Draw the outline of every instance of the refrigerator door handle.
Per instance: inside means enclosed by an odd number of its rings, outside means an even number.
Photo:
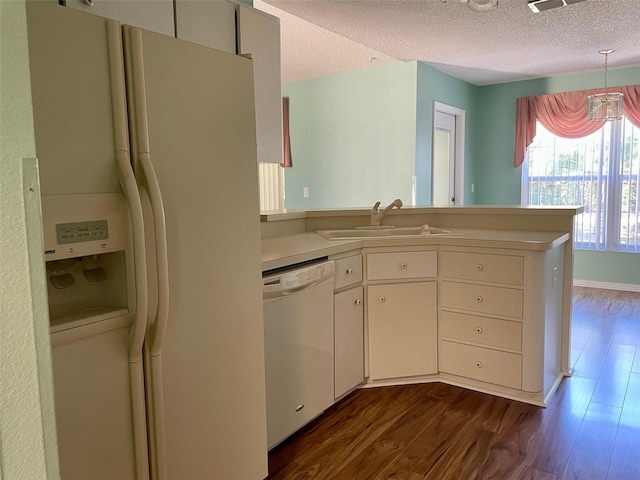
[[[129,363],[137,363],[141,361],[143,345],[145,340],[148,299],[147,274],[143,216],[141,202],[134,175],[130,165],[128,152],[119,151],[115,154],[121,177],[121,184],[128,202],[131,216],[135,273],[136,305],[135,318],[129,335]]]
[[[149,347],[151,356],[156,357],[160,355],[168,321],[169,295],[169,281],[165,215],[162,197],[157,177],[148,153],[139,153],[139,162],[142,168],[147,187],[153,214],[155,229],[156,253],[158,292],[158,302],[154,328],[151,335]]]
[[[165,217],[162,196],[157,177],[150,157],[145,78],[144,73],[144,59],[142,43],[142,30],[134,27],[125,26],[125,37],[129,43],[131,75],[130,84],[133,102],[133,113],[137,155],[136,174],[140,169],[142,174],[138,180],[139,185],[146,185],[153,215],[156,250],[158,302],[155,320],[150,330],[146,347],[153,358],[160,355],[168,320],[169,296],[168,256],[167,251]]]
[[[149,479],[149,470],[143,363],[142,357],[147,325],[148,303],[148,293],[145,238],[142,204],[131,164],[129,149],[129,143],[122,35],[120,24],[114,21],[107,21],[107,28],[109,69],[110,73],[116,159],[122,187],[129,206],[132,229],[136,310],[129,336],[129,371],[131,390],[132,426],[136,475],[136,479],[143,480]]]
[[[116,159],[120,175],[120,182],[129,206],[131,216],[135,273],[136,301],[136,312],[134,322],[130,334],[130,340],[129,363],[135,363],[141,361],[147,323],[148,295],[145,239],[142,205],[134,174],[131,165],[129,151],[128,126],[126,108],[126,96],[124,82],[124,61],[122,51],[122,40],[120,26],[117,22],[109,21],[107,25],[109,44],[109,57],[111,81],[112,105],[114,120],[114,124]]]
[[[150,427],[154,433],[152,453],[152,477],[156,480],[168,479],[166,459],[166,438],[164,412],[164,397],[162,377],[161,351],[168,319],[169,292],[168,260],[164,209],[159,184],[149,155],[149,134],[147,113],[142,30],[136,27],[124,26],[125,47],[130,58],[127,64],[129,75],[127,79],[129,88],[131,112],[134,123],[132,131],[135,140],[137,156],[135,173],[140,187],[146,187],[150,202],[154,224],[158,296],[155,320],[148,333],[145,349],[150,359],[148,392],[151,396]]]

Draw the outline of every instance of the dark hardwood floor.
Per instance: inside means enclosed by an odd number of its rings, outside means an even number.
[[[640,480],[640,293],[619,292],[581,288],[574,288],[572,360],[575,370],[573,377],[564,379],[546,409],[438,383],[364,389],[356,391],[272,451],[269,460],[270,480],[334,479],[339,480],[371,480],[392,479],[415,480],[475,479],[544,480],[576,479],[615,480]]]

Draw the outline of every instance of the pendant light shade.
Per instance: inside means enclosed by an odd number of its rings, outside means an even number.
[[[468,7],[473,10],[477,12],[487,12],[492,11],[496,9],[498,5],[498,0],[461,0],[461,3],[467,3]]]
[[[607,87],[608,59],[608,55],[614,51],[613,48],[599,51],[599,53],[605,55],[605,80],[604,84],[605,92],[588,96],[588,121],[605,121],[622,119],[623,114],[623,94],[619,92],[613,92],[609,93]]]
[[[588,95],[588,121],[605,121],[622,119],[623,113],[623,93],[601,93],[601,94]]]

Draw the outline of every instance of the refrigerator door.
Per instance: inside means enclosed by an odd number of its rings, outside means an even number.
[[[251,60],[135,28],[125,26],[125,50],[135,172],[141,187],[154,200],[153,183],[156,176],[164,206],[155,206],[156,221],[165,219],[169,285],[166,333],[162,335],[162,307],[156,309],[146,346],[151,371],[146,382],[163,382],[163,391],[152,385],[148,390],[153,407],[152,474],[158,478],[216,478],[228,480],[262,479],[267,476],[264,350],[261,280],[261,258],[252,64]],[[159,272],[160,293],[163,289],[163,277]],[[145,218],[145,224],[155,221]]]
[[[79,325],[65,332],[65,341],[58,341],[59,334],[53,331],[52,344],[57,430],[61,473],[64,479],[143,479],[149,476],[142,353],[146,324],[146,273],[141,210],[135,178],[119,179],[117,164],[129,164],[121,27],[118,23],[62,7],[52,2],[27,2],[27,14],[36,144],[43,195],[59,194],[71,200],[65,215],[73,216],[85,212],[87,206],[80,203],[90,196],[80,194],[109,194],[118,198],[123,192],[119,184],[122,180],[132,219],[133,246],[128,235],[125,249],[126,273],[113,285],[126,284],[127,298],[121,316],[113,322],[114,328],[98,326],[96,318],[81,310],[69,315]],[[66,292],[70,304],[86,295],[87,289],[69,288]],[[105,283],[95,283],[95,289],[108,289]],[[90,220],[101,220],[101,214],[97,213]]]

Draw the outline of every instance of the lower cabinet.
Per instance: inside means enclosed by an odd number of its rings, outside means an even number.
[[[437,281],[372,285],[367,286],[367,294],[369,345],[369,377],[373,380],[432,374],[437,373]]]
[[[334,320],[335,378],[335,399],[339,398],[364,381],[364,314],[363,287],[359,286],[339,293],[334,294]]]

